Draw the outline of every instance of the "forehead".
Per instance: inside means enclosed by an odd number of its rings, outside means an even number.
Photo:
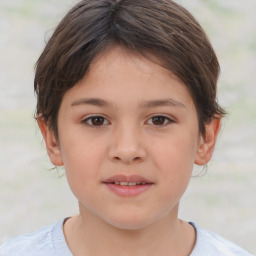
[[[144,100],[154,100],[172,98],[178,102],[184,102],[183,105],[192,103],[192,99],[186,86],[170,71],[164,68],[157,63],[157,61],[152,61],[136,53],[121,47],[114,47],[109,50],[102,53],[94,59],[89,70],[80,82],[79,82],[64,95],[64,100],[68,96],[79,98],[85,97],[102,98],[110,102],[112,101],[117,102],[122,98],[122,103],[126,102],[131,104],[135,102],[139,104]]]
[[[167,75],[173,75],[169,70],[165,69],[160,65],[161,61],[156,57],[152,54],[147,53],[146,57],[136,51],[133,51],[125,47],[118,45],[113,45],[107,48],[96,56],[92,62],[90,66],[90,70],[94,70],[96,69],[102,71],[107,71],[107,67],[115,68],[119,69],[118,65],[120,64],[134,67],[141,71],[145,73],[160,72]]]

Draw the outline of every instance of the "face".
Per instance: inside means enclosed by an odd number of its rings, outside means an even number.
[[[48,153],[54,165],[64,165],[69,185],[79,202],[81,213],[119,228],[130,229],[136,229],[141,228],[161,220],[168,216],[177,216],[178,203],[188,184],[194,163],[199,160],[206,143],[199,134],[198,121],[195,106],[190,94],[184,84],[171,73],[158,65],[142,57],[121,48],[115,47],[99,57],[93,64],[90,70],[78,84],[66,92],[61,104],[58,117],[58,131],[59,139],[57,143],[52,133],[40,126],[47,144]]]

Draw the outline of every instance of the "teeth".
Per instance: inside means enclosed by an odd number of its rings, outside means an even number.
[[[114,184],[124,186],[133,186],[140,185],[144,185],[147,183],[139,182],[135,183],[137,182],[114,182]]]

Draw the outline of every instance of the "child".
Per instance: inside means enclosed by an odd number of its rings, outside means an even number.
[[[38,101],[36,115],[38,124],[43,135],[50,161],[56,166],[64,166],[70,187],[79,202],[79,215],[66,218],[53,225],[30,234],[12,239],[0,248],[0,255],[12,256],[19,255],[34,256],[51,255],[66,256],[151,255],[172,256],[251,255],[242,249],[218,236],[200,228],[195,223],[188,223],[178,219],[178,208],[180,199],[186,189],[191,176],[193,165],[205,165],[210,160],[220,127],[220,121],[225,112],[216,102],[216,87],[219,71],[218,60],[203,30],[194,18],[182,7],[170,0],[82,0],[62,20],[47,44],[37,63],[35,79],[35,89]]]

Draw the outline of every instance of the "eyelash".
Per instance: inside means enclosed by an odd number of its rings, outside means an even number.
[[[99,115],[94,115],[96,116],[90,116],[81,121],[83,122],[82,123],[86,124],[86,125],[91,127],[100,128],[100,127],[111,123],[104,117]],[[164,120],[164,124],[156,125],[152,123],[149,125],[154,125],[156,127],[163,127],[169,125],[169,124],[174,122],[174,120],[169,117],[162,115],[155,115],[151,117],[147,120],[150,120],[154,118],[163,118]],[[102,122],[103,119],[103,124],[95,125],[92,122],[93,118],[98,119],[96,118],[100,118]],[[107,124],[104,122],[107,121]]]
[[[157,127],[163,127],[169,125],[169,124],[174,122],[174,120],[169,117],[162,115],[155,115],[149,118],[151,119],[148,120],[155,118],[160,118],[162,119],[163,118],[164,120],[164,124],[156,125],[152,124],[154,123],[151,124]]]
[[[98,115],[92,115],[94,116],[90,116],[86,118],[83,120],[82,119],[82,123],[86,124],[88,126],[98,128],[104,125],[107,125],[105,124],[104,124],[107,119],[105,117]],[[100,125],[93,125],[92,122],[93,118],[99,118],[104,120],[104,123]]]

